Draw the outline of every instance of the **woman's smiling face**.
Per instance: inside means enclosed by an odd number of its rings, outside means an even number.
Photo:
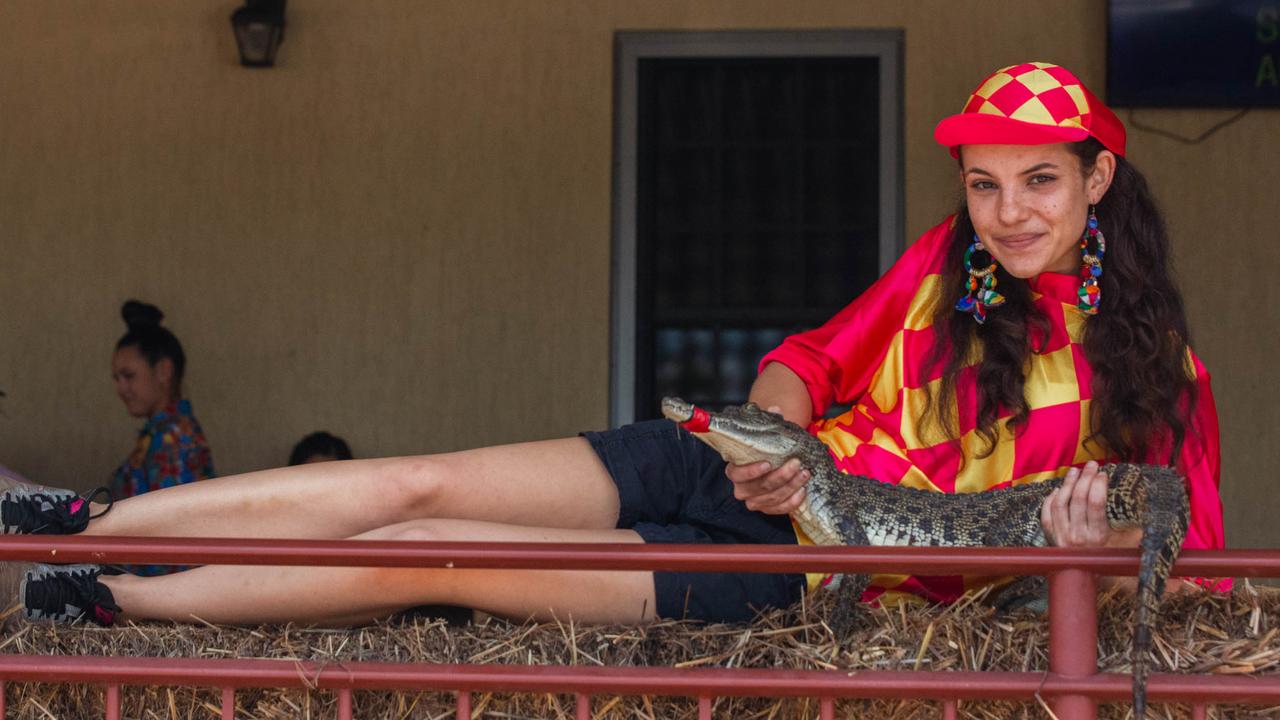
[[[172,361],[164,357],[152,366],[135,345],[120,347],[114,352],[112,360],[112,374],[117,393],[130,415],[141,418],[147,418],[164,408],[172,399]]]
[[[1115,158],[1109,151],[1101,151],[1093,167],[1086,174],[1079,158],[1065,143],[1040,145],[965,145],[960,152],[968,211],[979,238],[995,260],[1014,277],[1028,279],[1045,272],[1077,273],[1081,263],[1079,244],[1090,206],[1097,203],[1105,193],[1114,174]]]

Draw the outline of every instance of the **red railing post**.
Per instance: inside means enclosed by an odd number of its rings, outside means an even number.
[[[224,686],[221,690],[221,720],[235,720],[235,688],[231,686]]]
[[[457,712],[456,714],[457,720],[470,720],[471,714],[471,697],[469,692],[461,691],[457,693]]]
[[[591,720],[591,707],[590,696],[582,693],[576,693],[576,720]]]
[[[352,691],[348,688],[343,688],[338,690],[338,705],[337,712],[338,720],[352,720],[353,716],[352,697]]]
[[[119,720],[120,716],[120,686],[117,684],[108,684],[105,689],[105,713],[107,720]]]
[[[1067,678],[1091,676],[1097,674],[1097,645],[1096,578],[1091,572],[1073,569],[1063,569],[1049,575],[1049,670]],[[1051,706],[1059,720],[1093,720],[1096,716],[1096,702],[1087,695],[1065,694],[1052,699]]]

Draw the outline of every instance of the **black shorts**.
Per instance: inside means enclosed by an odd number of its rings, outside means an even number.
[[[724,474],[725,463],[714,450],[666,419],[639,423],[608,431],[583,433],[617,484],[620,499],[619,528],[632,529],[647,543],[699,543],[796,544],[795,534],[788,517],[753,512],[733,496],[732,484]],[[657,616],[672,619],[686,618],[722,622],[750,620],[758,609],[789,606],[800,599],[806,582],[804,574],[677,572],[654,572]]]

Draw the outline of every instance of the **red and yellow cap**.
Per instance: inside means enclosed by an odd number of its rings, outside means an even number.
[[[1079,141],[1092,136],[1117,155],[1125,154],[1126,132],[1120,120],[1067,69],[1050,63],[1032,62],[1002,68],[985,79],[972,94],[961,113],[943,119],[934,130],[935,140],[949,148],[953,157],[958,156],[958,146],[966,144],[1041,144]]]

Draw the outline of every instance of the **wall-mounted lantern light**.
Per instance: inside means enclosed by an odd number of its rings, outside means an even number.
[[[285,20],[285,0],[245,0],[244,7],[239,8],[232,14],[231,19],[242,65],[253,67],[269,67],[273,65],[279,45],[283,40]]]

